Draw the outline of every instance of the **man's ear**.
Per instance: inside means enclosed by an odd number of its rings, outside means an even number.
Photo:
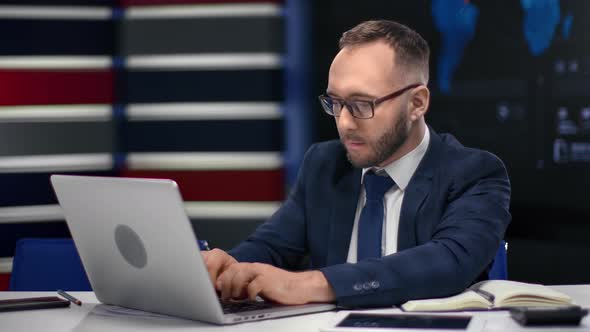
[[[424,85],[414,88],[411,92],[411,96],[409,101],[410,119],[414,121],[424,116],[428,110],[430,98],[430,90]]]

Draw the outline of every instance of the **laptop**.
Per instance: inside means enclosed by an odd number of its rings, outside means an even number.
[[[285,306],[263,301],[253,301],[221,303],[213,286],[202,258],[195,233],[187,216],[177,184],[171,180],[142,179],[58,175],[52,175],[51,181],[89,280],[98,300],[103,303],[218,324],[232,324],[272,318],[332,310],[336,307],[331,304],[312,304],[296,306]]]

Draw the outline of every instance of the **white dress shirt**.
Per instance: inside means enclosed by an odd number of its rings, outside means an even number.
[[[384,194],[384,217],[381,246],[381,250],[382,256],[393,254],[397,251],[398,230],[400,214],[402,204],[405,190],[419,164],[426,152],[429,143],[430,137],[428,128],[426,128],[425,133],[421,142],[417,147],[399,159],[389,164],[382,168],[366,168],[362,170],[361,185],[365,175],[369,170],[373,170],[378,174],[385,172],[397,183],[388,191]],[[357,206],[347,260],[348,263],[357,263],[358,230],[358,225],[361,212],[366,202],[364,186],[362,188]]]

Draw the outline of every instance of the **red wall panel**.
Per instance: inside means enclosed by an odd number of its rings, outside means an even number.
[[[9,282],[10,278],[10,274],[4,273],[0,273],[0,291],[4,291],[8,290]]]
[[[155,171],[127,170],[122,172],[121,176],[126,177],[156,178],[173,179],[179,184],[180,190],[185,201],[281,201],[284,197],[284,187],[283,170],[259,170],[237,171]]]
[[[120,0],[120,4],[125,7],[131,6],[150,5],[162,5],[185,4],[206,4],[229,3],[282,3],[282,0],[253,1],[251,0]]]
[[[69,104],[85,104],[112,103],[114,92],[114,75],[112,70],[77,70],[65,71],[43,70],[0,70],[0,106],[15,105]]]

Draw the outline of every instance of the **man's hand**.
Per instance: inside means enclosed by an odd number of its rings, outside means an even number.
[[[335,296],[332,288],[321,271],[289,272],[266,264],[256,263],[236,263],[227,268],[218,278],[215,285],[217,290],[221,292],[221,300],[236,299],[247,297],[253,300],[258,296],[279,303],[293,305],[314,302],[325,303],[335,301]]]
[[[209,272],[212,283],[215,284],[219,275],[221,274],[231,266],[237,263],[236,259],[235,259],[224,251],[219,249],[214,249],[210,251],[201,251],[204,261]]]

